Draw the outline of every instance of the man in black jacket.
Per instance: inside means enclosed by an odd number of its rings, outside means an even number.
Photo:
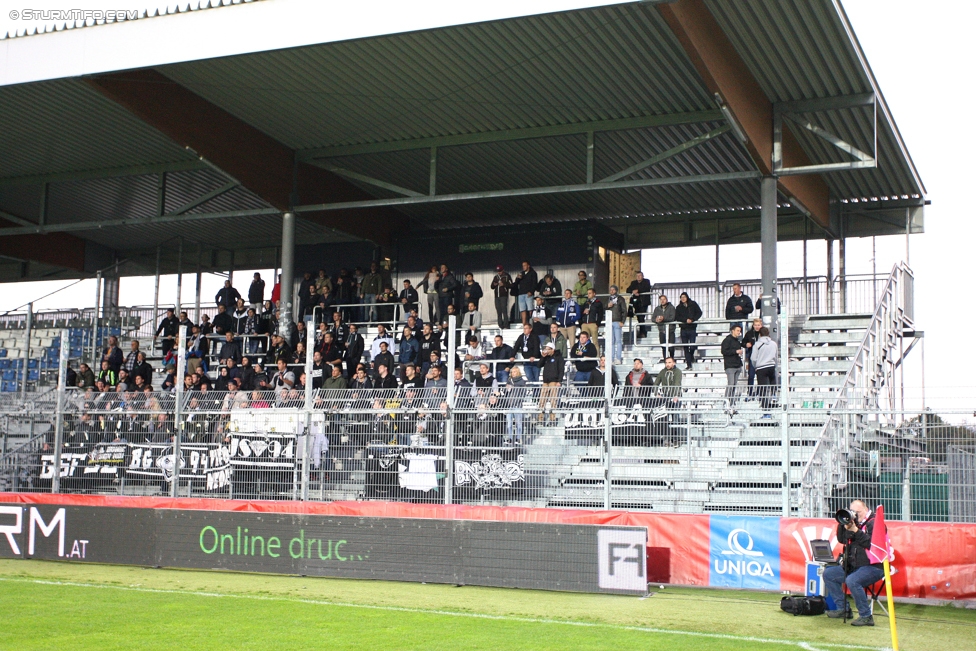
[[[162,340],[161,344],[163,357],[165,357],[175,345],[175,339],[178,332],[179,322],[174,313],[174,309],[170,308],[166,310],[166,316],[160,322],[154,336],[154,341],[162,336]]]
[[[491,282],[490,286],[493,291],[498,326],[503,330],[509,327],[509,305],[508,300],[512,284],[511,278],[502,265],[496,265],[496,273]]]
[[[419,297],[417,290],[412,285],[409,279],[403,281],[403,288],[399,294],[399,298],[401,314],[401,318],[405,319],[409,315],[412,310],[417,309]]]
[[[697,338],[697,327],[696,322],[702,317],[703,313],[697,302],[693,301],[686,292],[682,292],[679,298],[679,302],[675,309],[675,318],[679,325],[682,343],[694,343]],[[692,369],[697,346],[684,346],[686,370]]]
[[[460,287],[460,283],[445,263],[441,267],[440,277],[435,284],[437,291],[441,318],[446,320],[448,313],[448,305],[454,305],[457,310],[456,302],[457,298],[456,294]]]
[[[585,331],[580,333],[579,339],[572,348],[571,357],[575,359],[588,358],[592,358],[584,361],[576,361],[575,364],[577,370],[574,378],[574,382],[580,384],[585,384],[589,379],[591,372],[598,367],[598,353],[595,345],[590,341],[589,334]]]
[[[604,318],[604,307],[602,302],[596,296],[595,290],[591,288],[587,290],[587,300],[582,307],[582,316],[580,320],[580,327],[582,332],[586,332],[589,336],[590,340],[599,352],[598,337],[598,329]]]
[[[756,376],[756,371],[752,362],[752,350],[760,335],[760,331],[763,326],[762,318],[757,318],[752,321],[750,329],[743,336],[742,341],[745,351],[745,362],[747,366],[747,379],[748,391],[750,396],[754,396],[754,387]]]
[[[505,361],[511,360],[515,355],[514,349],[505,343],[501,335],[494,336],[494,346],[486,359],[492,360]],[[505,384],[508,380],[511,364],[498,364],[493,365],[494,374],[497,379],[499,384]]]
[[[730,408],[734,403],[737,383],[741,373],[743,364],[740,351],[742,350],[741,337],[742,327],[737,324],[733,324],[730,333],[723,341],[721,345],[721,352],[723,356],[724,367],[727,377],[728,384],[725,396],[730,401]]]
[[[248,299],[250,306],[255,310],[257,314],[261,313],[264,300],[265,282],[261,277],[259,273],[254,273],[253,278],[248,291]]]
[[[626,291],[632,296],[630,301],[634,314],[640,324],[644,323],[647,310],[650,304],[651,298],[650,294],[651,290],[651,283],[644,276],[642,272],[638,271],[635,280],[631,282]],[[646,334],[645,326],[638,326],[637,335],[638,339],[643,338]]]
[[[213,320],[213,330],[215,334],[223,335],[227,332],[235,332],[235,324],[234,320],[228,312],[225,306],[222,305],[218,306],[218,311]]]
[[[529,316],[534,307],[535,302],[534,298],[538,283],[538,276],[536,271],[532,267],[528,260],[522,261],[522,270],[517,277],[519,292],[517,296],[518,306],[518,311],[520,312],[523,325],[529,322]]]
[[[364,338],[358,332],[358,326],[355,324],[349,324],[344,355],[344,360],[350,376],[354,373],[361,360],[365,346]]]
[[[465,274],[465,280],[462,286],[462,300],[461,305],[466,308],[469,303],[473,302],[477,310],[480,304],[480,300],[483,296],[483,290],[479,283],[476,282],[472,273],[469,272]]]
[[[833,601],[835,609],[826,612],[830,618],[843,618],[846,613],[846,599],[843,593],[843,584],[846,583],[855,602],[859,617],[852,622],[852,626],[874,626],[870,599],[866,596],[865,588],[879,582],[884,576],[883,563],[873,563],[867,552],[871,547],[871,542],[874,526],[874,514],[862,500],[854,500],[848,508],[857,519],[845,525],[837,524],[837,541],[845,546],[844,561],[841,565],[825,567],[823,577],[828,597]]]
[[[754,309],[753,303],[750,297],[742,293],[742,289],[740,284],[736,283],[733,286],[733,294],[727,301],[725,313],[725,318],[731,321],[740,319],[744,320]],[[740,327],[740,341],[741,339],[741,332],[744,328],[744,322],[741,321],[737,323]]]
[[[231,281],[229,279],[224,281],[224,285],[217,293],[215,297],[215,301],[218,306],[222,305],[229,310],[237,304],[237,302],[241,297],[238,291],[231,285]]]
[[[541,351],[541,358],[538,364],[542,371],[542,378],[543,386],[540,393],[539,407],[543,414],[551,408],[555,410],[558,406],[558,394],[564,372],[565,364],[564,358],[550,341]],[[549,414],[552,421],[556,421],[556,415],[554,411]]]

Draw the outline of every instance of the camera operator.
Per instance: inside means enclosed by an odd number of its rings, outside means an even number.
[[[866,553],[870,548],[874,522],[874,514],[861,499],[850,503],[849,514],[842,510],[838,512],[837,541],[844,545],[841,565],[826,567],[823,576],[828,596],[832,599],[836,609],[827,611],[827,615],[832,618],[841,618],[846,616],[847,604],[843,591],[843,583],[847,585],[856,605],[858,616],[852,623],[853,626],[874,626],[870,602],[865,592],[865,588],[881,580],[884,575],[881,563],[872,564]]]

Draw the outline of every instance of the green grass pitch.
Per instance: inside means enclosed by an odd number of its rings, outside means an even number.
[[[0,649],[225,649],[493,649],[607,649],[678,650],[880,649],[889,647],[888,618],[878,615],[875,629],[856,629],[825,617],[793,617],[778,610],[779,595],[715,590],[666,588],[646,598],[467,587],[140,568],[31,561],[0,560]],[[898,605],[901,649],[976,649],[976,612],[956,608]]]

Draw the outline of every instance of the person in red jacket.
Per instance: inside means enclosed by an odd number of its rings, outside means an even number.
[[[278,306],[280,301],[281,287],[280,285],[282,276],[278,275],[271,294],[271,300],[274,306]]]

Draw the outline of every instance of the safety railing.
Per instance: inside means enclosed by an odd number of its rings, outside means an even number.
[[[895,373],[896,366],[901,362],[898,346],[911,322],[910,316],[906,311],[906,301],[910,301],[913,275],[911,269],[903,263],[895,265],[879,297],[872,319],[854,357],[849,371],[836,396],[835,408],[841,411],[855,409],[868,411],[878,418],[891,422],[897,409]],[[804,468],[801,497],[804,513],[810,516],[822,516],[829,511],[829,500],[836,486],[845,484],[848,460],[861,443],[861,436],[868,424],[858,419],[853,420],[839,412],[832,415],[826,420],[814,451]]]

